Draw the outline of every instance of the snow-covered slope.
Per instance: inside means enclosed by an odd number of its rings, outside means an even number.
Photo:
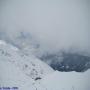
[[[35,90],[35,87],[33,86],[34,80],[24,74],[20,69],[10,62],[9,62],[5,60],[0,59],[0,87],[11,87],[9,88],[18,87],[19,89],[20,90]]]
[[[28,56],[23,53],[20,51],[19,50],[19,49],[11,45],[4,42],[5,41],[0,41],[0,60],[2,60],[10,62],[13,64],[14,64],[21,69],[22,72],[23,70],[23,74],[24,73],[28,76],[34,79],[39,78],[41,78],[45,75],[49,73],[53,72],[53,69],[49,67],[49,66],[42,62],[38,59],[31,55],[30,57],[30,55]]]
[[[14,87],[18,87],[18,90],[90,90],[90,70],[87,70],[89,71],[83,73],[71,72],[63,72],[55,71],[47,65],[32,55],[28,55],[22,52],[17,48],[9,44],[4,42],[5,41],[0,40],[0,87],[10,87],[10,88]]]
[[[47,76],[42,80],[41,81],[42,85],[48,89],[46,90],[90,90],[90,70],[87,71],[83,73],[71,72],[63,72],[55,71],[54,73]]]

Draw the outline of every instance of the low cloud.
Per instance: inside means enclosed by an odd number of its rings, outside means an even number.
[[[0,3],[0,31],[4,31],[8,34],[9,38],[13,39],[22,31],[28,32],[40,43],[41,49],[49,51],[56,51],[62,49],[67,49],[74,48],[86,51],[86,52],[90,52],[90,42],[89,37],[90,39],[89,25],[89,21],[88,23],[89,18],[89,14],[88,9],[89,11],[88,2],[89,0],[50,0],[44,0],[46,1],[38,0],[39,1],[35,0],[1,0]]]

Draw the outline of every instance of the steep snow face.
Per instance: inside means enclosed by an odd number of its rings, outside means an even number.
[[[20,50],[13,46],[4,42],[5,41],[0,41],[1,45],[0,43],[0,60],[2,60],[10,62],[15,65],[19,68],[20,68],[21,71],[26,75],[31,78],[35,80],[36,79],[38,78],[39,79],[52,72],[53,72],[53,69],[49,67],[49,66],[42,62],[38,59],[33,56],[34,55],[29,55],[29,56],[21,52]]]
[[[7,61],[2,59],[1,57],[0,62],[0,86],[3,87],[10,87],[10,88],[14,87],[18,87],[19,90],[35,90],[35,87],[33,86],[34,80],[24,74],[20,69],[10,62]]]

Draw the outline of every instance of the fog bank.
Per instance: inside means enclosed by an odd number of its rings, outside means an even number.
[[[90,39],[90,35],[89,18],[90,20],[89,13],[90,9],[89,4],[89,0],[0,0],[0,31],[4,31],[7,32],[8,36],[12,39],[17,36],[20,31],[23,31],[30,32],[31,35],[36,38],[36,40],[40,43],[41,49],[51,51],[56,51],[60,49],[67,49],[74,48],[86,51],[86,52],[90,52],[90,42],[89,37]]]

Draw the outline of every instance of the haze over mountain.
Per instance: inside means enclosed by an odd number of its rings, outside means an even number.
[[[15,86],[19,88],[19,90],[90,90],[90,58],[90,39],[89,41],[90,35],[90,0],[36,0],[0,0],[0,88],[3,88],[3,86],[8,87],[6,86],[11,87],[11,88]]]
[[[19,34],[22,31],[30,33],[39,44],[42,51],[54,52],[59,50],[62,49],[69,50],[67,49],[75,48],[75,50],[80,51],[89,52],[90,54],[90,42],[89,37],[90,39],[89,21],[88,23],[89,17],[89,0],[68,0],[70,1],[64,0],[54,0],[56,1],[48,0],[43,1],[41,0],[34,0],[36,1],[30,0],[0,0],[0,31],[6,32],[11,40],[14,40]]]

